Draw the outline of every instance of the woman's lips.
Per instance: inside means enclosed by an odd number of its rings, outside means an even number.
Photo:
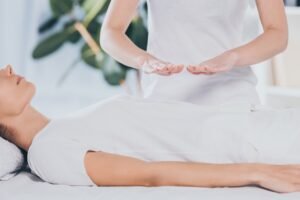
[[[18,76],[18,79],[17,84],[21,84],[19,83],[23,80],[21,79],[24,79],[24,77]]]

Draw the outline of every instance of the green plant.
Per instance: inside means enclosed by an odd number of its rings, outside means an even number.
[[[96,41],[99,41],[100,31],[104,16],[111,0],[49,0],[53,16],[39,27],[39,33],[42,34],[51,30],[60,22],[64,21],[64,25],[60,30],[40,41],[35,48],[32,54],[33,59],[40,59],[45,57],[56,51],[67,42],[75,44],[84,39],[85,42],[81,49],[79,58],[75,58],[75,62],[70,67],[63,75],[60,81],[61,84],[77,63],[83,61],[89,66],[101,71],[108,84],[115,86],[120,85],[125,82],[127,71],[132,68],[123,65],[112,58],[104,52]],[[146,49],[148,33],[145,24],[145,17],[147,13],[147,6],[145,4],[134,19],[126,32],[127,36],[138,46],[143,49]],[[76,13],[82,13],[83,17],[78,17]]]

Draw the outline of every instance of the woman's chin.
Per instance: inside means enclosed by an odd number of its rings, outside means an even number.
[[[33,98],[36,92],[36,87],[33,83],[29,82],[30,84],[31,89],[32,93],[31,98]]]
[[[24,84],[26,84],[28,88],[32,91],[33,94],[35,94],[36,88],[35,84],[29,81],[25,80],[23,80],[24,82]]]
[[[26,85],[27,84],[26,94],[27,92],[26,97],[27,95],[27,102],[29,105],[36,92],[36,86],[31,82],[27,81]]]

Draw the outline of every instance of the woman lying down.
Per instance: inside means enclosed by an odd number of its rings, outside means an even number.
[[[119,96],[105,100],[60,118],[50,119],[31,106],[30,102],[35,92],[35,86],[30,82],[14,73],[9,65],[0,71],[0,119],[2,126],[7,128],[0,135],[28,152],[28,162],[32,172],[45,181],[55,184],[90,186],[183,186],[206,187],[230,187],[254,185],[278,192],[289,192],[300,191],[300,108],[278,110],[258,109],[250,111],[234,111],[208,108],[183,102],[147,100],[126,96]]]

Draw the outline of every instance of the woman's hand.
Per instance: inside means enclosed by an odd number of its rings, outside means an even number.
[[[283,193],[295,192],[300,191],[300,165],[260,165],[258,171],[258,182],[257,184],[262,187],[276,192]]]
[[[153,162],[146,162],[142,160],[131,157],[103,152],[88,152],[85,158],[85,166],[90,177],[97,185],[110,186],[182,186],[205,187],[237,187],[253,185],[262,187],[276,192],[283,193],[300,191],[300,165],[275,165],[250,163],[242,164],[214,164],[195,162],[161,161]]]
[[[187,68],[187,70],[191,73],[196,75],[201,74],[211,75],[216,73],[225,72],[231,70],[235,65],[238,59],[238,55],[237,54],[233,52],[228,51],[214,58],[208,60],[199,64],[200,65],[189,65]]]
[[[160,74],[158,75],[168,76],[174,74],[180,73],[183,70],[184,66],[184,65],[173,64],[166,62],[160,60],[156,58],[151,56],[151,57],[146,59],[143,63],[141,67],[142,71],[148,74],[153,73]]]

